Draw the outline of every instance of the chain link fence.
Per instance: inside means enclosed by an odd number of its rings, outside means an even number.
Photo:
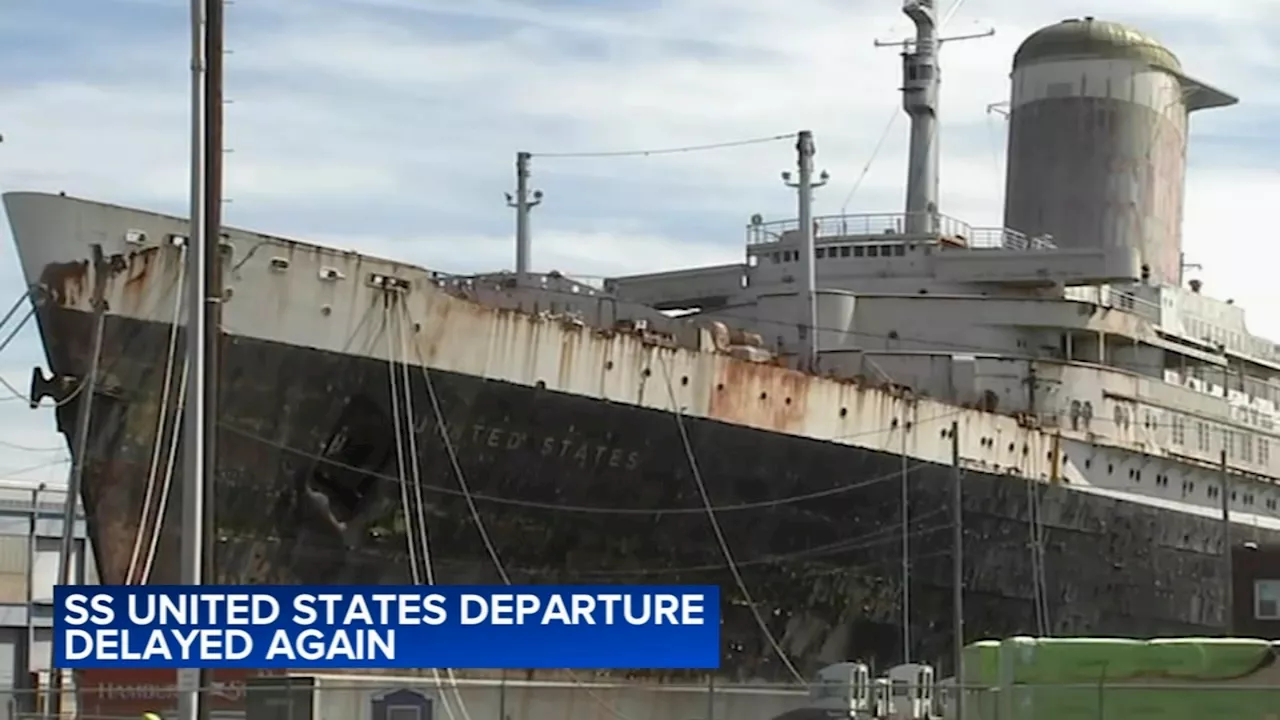
[[[242,683],[221,683],[202,692],[214,720],[825,720],[867,718],[906,720],[957,718],[955,687],[943,685],[920,687],[899,683],[847,691],[760,684],[725,684],[721,681],[683,684],[655,684],[459,678],[416,676],[316,676],[250,678]],[[1280,685],[1238,683],[1097,683],[1074,685],[1015,685],[1003,688],[973,687],[965,690],[965,720],[1280,720]],[[61,717],[85,720],[136,720],[152,711],[169,720],[176,718],[178,691],[173,685],[137,685],[67,691]],[[40,693],[12,693],[2,696],[6,718],[51,720],[57,715],[44,712],[47,700]]]

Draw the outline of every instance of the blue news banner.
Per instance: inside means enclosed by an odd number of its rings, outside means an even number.
[[[716,669],[720,661],[719,588],[714,586],[225,586],[58,586],[55,590],[55,668],[387,668],[532,669],[539,668],[600,669]]]

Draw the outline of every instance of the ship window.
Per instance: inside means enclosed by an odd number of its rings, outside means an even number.
[[[1200,451],[1208,452],[1210,449],[1210,435],[1208,427],[1206,423],[1202,421],[1197,421],[1197,446]]]
[[[826,248],[815,248],[815,256],[817,259],[821,259],[825,258],[826,254]]]
[[[893,248],[893,256],[905,256],[905,247],[902,245],[894,245]]]
[[[854,257],[863,257],[865,253],[865,248],[861,246],[855,246],[853,250]]]
[[[1250,434],[1246,433],[1242,433],[1240,439],[1240,446],[1242,458],[1243,461],[1251,463],[1253,462],[1253,449],[1254,445],[1251,439]]]
[[[877,257],[879,250],[879,246],[872,245],[866,248],[868,257]]]
[[[1280,620],[1280,580],[1272,579],[1264,579],[1255,581],[1255,618],[1261,620]]]
[[[1257,451],[1258,458],[1258,463],[1265,466],[1269,465],[1269,444],[1267,438],[1263,437],[1259,437]]]
[[[1181,445],[1185,444],[1185,420],[1183,416],[1179,415],[1174,415],[1172,421],[1172,441],[1174,444]]]
[[[848,258],[850,256],[850,252],[851,248],[848,246],[843,246],[839,248],[840,253],[840,257],[844,258]]]

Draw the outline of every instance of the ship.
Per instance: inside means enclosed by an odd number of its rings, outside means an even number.
[[[903,108],[913,122],[904,213],[813,217],[810,193],[798,192],[798,219],[750,218],[740,263],[588,282],[529,270],[529,222],[518,216],[516,270],[463,277],[311,243],[227,227],[220,238],[223,284],[211,583],[402,583],[427,580],[443,583],[711,583],[723,588],[723,677],[785,680],[846,659],[884,668],[908,661],[934,663],[945,673],[953,644],[953,559],[959,557],[965,641],[1015,636],[1199,636],[1229,633],[1231,544],[1280,541],[1279,346],[1246,330],[1244,310],[1183,277],[1181,226],[1189,113],[1236,103],[1236,98],[1186,74],[1175,54],[1141,31],[1094,18],[1069,19],[1030,34],[1012,59],[1005,228],[975,228],[938,210],[938,22],[932,0],[905,1],[918,33],[903,53]],[[32,370],[31,405],[51,400],[83,479],[81,496],[103,583],[171,583],[179,580],[181,440],[186,219],[53,193],[11,191],[2,198],[34,305],[48,366]],[[813,183],[814,139],[798,134],[799,184]],[[518,214],[529,212],[528,155],[519,155]],[[1275,614],[1278,600],[1259,598],[1256,612]]]

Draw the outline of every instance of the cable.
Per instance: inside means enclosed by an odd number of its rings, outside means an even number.
[[[1046,610],[1047,606],[1042,580],[1041,565],[1042,556],[1040,552],[1038,525],[1038,497],[1034,483],[1028,482],[1027,489],[1028,525],[1029,541],[1028,546],[1031,557],[1031,570],[1033,582],[1033,600],[1038,637],[1045,637],[1048,623]]]
[[[423,375],[437,427],[444,445],[457,481],[465,499],[470,513],[487,552],[504,585],[512,585],[512,581],[490,536],[476,505],[449,434],[446,419],[441,407],[428,366],[421,354],[421,346],[414,342],[414,347],[420,369]],[[631,720],[631,718],[618,710],[598,695],[594,690],[583,683],[571,669],[564,670],[573,682],[605,709],[620,720]]]
[[[10,308],[0,320],[0,327],[3,327],[12,317],[21,306],[31,295],[31,290],[29,289],[20,294],[19,296]]]
[[[178,448],[181,437],[179,430],[180,417],[185,405],[189,363],[184,360],[182,373],[175,410],[175,422],[173,430],[170,434],[165,473],[166,480],[162,486],[158,506],[160,515],[164,513],[172,486],[172,480],[179,455]],[[146,584],[150,578],[159,545],[160,534],[158,531],[153,533],[144,568],[144,574],[142,584]]]
[[[29,309],[27,314],[23,318],[5,338],[0,343],[0,352],[7,348],[12,341],[22,329],[25,325],[35,314],[36,309],[34,306]]]
[[[173,483],[172,482],[179,454],[178,447],[181,440],[180,424],[185,404],[189,373],[189,361],[184,357],[174,412],[174,423],[168,439],[164,477],[157,505],[157,509],[145,559],[142,565],[142,576],[139,583],[144,585],[149,582],[158,552],[164,517]],[[185,264],[184,268],[170,287],[176,298],[181,298]],[[181,299],[175,299],[175,314],[174,325],[179,324],[176,315],[180,307]],[[159,433],[152,442],[158,444],[164,439]],[[177,340],[175,335],[170,341]]]
[[[605,158],[639,156],[652,156],[707,151],[760,144],[795,138],[798,134],[793,132],[784,134],[734,141],[658,149],[596,152],[530,153],[532,157],[555,158]]]
[[[713,509],[683,418],[683,413],[676,394],[666,356],[659,356],[659,361],[663,368],[673,413],[678,429],[684,452],[713,532],[736,583],[759,628],[780,660],[801,686],[807,687],[808,683],[776,639],[761,615],[758,607],[747,586],[739,568],[734,561],[732,553]]]
[[[161,505],[152,520],[157,477],[161,462],[160,454],[165,445],[166,429],[168,418],[168,408],[175,371],[178,334],[181,318],[182,294],[186,272],[185,263],[182,263],[178,273],[171,320],[160,399],[153,442],[152,455],[150,460],[140,515],[126,576],[126,583],[132,583],[142,551],[144,529],[149,527],[151,535],[158,536],[163,524],[165,508]],[[185,257],[185,246],[179,249],[180,258]],[[148,541],[152,546],[158,541],[153,537]],[[163,482],[168,484],[171,478],[166,475]],[[186,361],[184,357],[183,373],[185,377]],[[175,433],[177,420],[175,416]]]
[[[901,114],[901,110],[895,105],[892,113],[873,149],[871,154],[844,200],[840,210],[843,215],[860,186],[868,175],[871,168]]]
[[[411,389],[403,325],[390,309],[390,296],[385,296],[388,302],[384,306],[384,329],[388,343],[388,372],[395,416],[395,428],[398,464],[401,469],[401,495],[405,521],[406,544],[410,557],[411,577],[414,585],[421,585],[425,573],[426,585],[435,585],[434,571],[430,554],[429,531],[424,512],[421,491],[419,459],[417,450]],[[456,676],[451,668],[445,668],[452,690],[464,720],[472,720],[459,690]],[[453,709],[445,694],[439,670],[433,667],[430,671],[450,720],[455,720]],[[412,470],[415,493],[416,517],[409,499],[408,484],[403,472],[406,465]],[[402,425],[397,398],[397,364],[406,412]],[[415,559],[415,537],[421,544],[421,567]],[[407,442],[407,458],[404,453],[406,443],[401,441],[402,431]],[[400,353],[393,343],[393,326]]]
[[[41,453],[46,452],[56,452],[65,450],[63,446],[43,447],[35,447],[23,445],[2,440],[0,440],[0,446],[6,447],[12,449],[27,452]]]
[[[400,411],[400,395],[396,369],[394,340],[390,325],[391,321],[389,308],[384,304],[383,315],[383,330],[387,344],[391,410],[393,416],[397,471],[401,496],[401,507],[404,514],[406,547],[409,558],[411,582],[415,585],[421,585],[420,566],[414,520],[406,477],[407,463],[404,439],[405,435],[402,431],[402,415]],[[437,687],[437,691],[442,691],[443,685],[438,670],[433,667],[430,671]],[[445,707],[450,720],[454,719],[452,707],[446,700]]]

